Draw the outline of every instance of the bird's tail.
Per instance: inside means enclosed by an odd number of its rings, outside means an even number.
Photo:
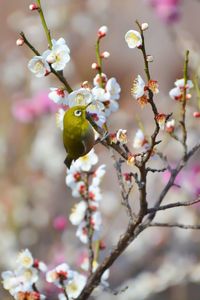
[[[64,161],[64,162],[68,169],[70,169],[71,165],[71,164],[73,160],[68,154],[66,158]]]

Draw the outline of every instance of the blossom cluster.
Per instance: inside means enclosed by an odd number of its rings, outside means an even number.
[[[98,72],[98,73],[93,80],[93,88],[87,81],[83,82],[80,88],[73,91],[68,94],[66,87],[51,87],[48,95],[50,100],[59,105],[63,105],[63,109],[59,110],[59,119],[62,124],[62,118],[66,110],[76,105],[86,105],[91,103],[87,110],[91,115],[97,125],[102,126],[106,121],[106,119],[111,113],[116,111],[119,107],[118,101],[120,97],[121,88],[115,77],[112,77],[108,79],[106,75]],[[35,76],[40,78],[48,75],[53,70],[57,72],[63,71],[66,65],[70,60],[70,51],[63,37],[57,40],[51,39],[52,45],[51,49],[45,50],[41,56],[38,55],[33,57],[28,63],[28,67],[31,72],[35,74]],[[98,32],[98,38],[99,40],[107,34],[107,26],[102,26]],[[109,52],[105,51],[100,55],[101,59],[109,57]],[[92,69],[99,70],[99,66],[95,63],[92,64]]]
[[[39,272],[46,272],[47,267],[44,263],[34,259],[30,251],[26,249],[19,254],[17,260],[17,265],[16,270],[12,271],[6,271],[2,273],[3,285],[5,289],[9,291],[12,296],[17,300],[24,300],[28,299],[35,300],[41,300],[46,299],[44,295],[40,294],[35,285],[39,278]]]
[[[92,149],[88,154],[80,158],[73,163],[69,171],[67,172],[66,181],[66,185],[72,189],[72,196],[76,198],[81,197],[82,199],[79,203],[75,204],[69,217],[70,222],[74,225],[78,227],[76,232],[76,236],[80,239],[81,242],[86,243],[88,242],[89,227],[93,230],[97,240],[98,238],[102,223],[101,215],[99,209],[99,205],[102,198],[99,186],[103,177],[105,173],[105,165],[101,165],[94,170],[91,168],[98,163],[98,157]],[[89,211],[89,216],[87,216]]]
[[[29,61],[28,66],[29,70],[33,73],[34,73],[36,77],[40,78],[46,76],[51,72],[51,68],[52,68],[56,71],[62,71],[67,63],[70,61],[70,51],[64,39],[60,37],[57,41],[53,39],[52,40],[52,45],[51,49],[49,49],[43,52],[41,56],[39,55],[35,56]]]
[[[51,88],[51,92],[49,93],[49,97],[52,101],[56,103],[65,105],[66,110],[74,106],[79,105],[86,105],[90,103],[87,109],[93,119],[97,125],[101,127],[106,122],[106,118],[113,112],[117,111],[119,107],[118,101],[120,96],[121,89],[118,83],[114,77],[107,80],[106,74],[103,74],[106,82],[105,88],[100,87],[99,82],[99,74],[97,74],[94,79],[94,86],[92,89],[87,82],[84,82],[81,88],[73,91],[68,96],[64,89],[56,88]],[[58,124],[62,125],[62,122],[65,111],[64,109],[60,109],[57,116]],[[61,128],[62,130],[62,126],[58,126]]]
[[[169,94],[172,99],[178,101],[183,101],[184,93],[185,90],[186,92],[186,99],[189,100],[191,98],[190,89],[194,88],[192,87],[194,86],[192,81],[191,80],[187,80],[186,85],[185,84],[183,77],[182,79],[179,79],[174,82],[175,87],[174,88],[170,90]]]

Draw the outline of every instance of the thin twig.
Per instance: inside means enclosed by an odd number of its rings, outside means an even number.
[[[43,27],[47,38],[48,44],[50,48],[51,50],[53,45],[52,44],[52,43],[50,31],[48,27],[44,16],[43,11],[41,4],[41,1],[40,0],[36,0],[39,7],[38,11],[39,13],[42,24]]]
[[[200,229],[200,225],[189,225],[177,223],[165,223],[153,222],[149,224],[149,227],[168,227],[170,228],[175,227],[183,229],[189,229],[198,230]]]
[[[85,186],[86,184],[86,191],[84,199],[86,201],[87,207],[85,218],[86,222],[88,239],[88,251],[89,269],[89,276],[91,276],[93,272],[94,250],[93,252],[93,236],[94,230],[92,226],[91,221],[92,212],[89,201],[89,176],[91,175],[86,173]]]
[[[100,42],[101,38],[98,37],[97,41],[96,42],[96,56],[98,68],[97,68],[100,79],[100,87],[103,88],[104,88],[104,86],[102,78],[102,59],[100,53]]]
[[[122,164],[121,159],[117,159],[114,154],[112,156],[115,162],[115,164],[114,164],[117,174],[117,176],[121,192],[122,201],[122,205],[126,207],[126,208],[131,221],[133,218],[133,214],[132,209],[129,203],[129,199],[130,193],[132,189],[133,185],[127,192],[126,190],[123,179],[122,171],[121,166]]]
[[[147,213],[149,213],[165,210],[172,208],[179,207],[190,206],[196,203],[199,203],[200,201],[200,197],[197,199],[192,201],[182,202],[178,202],[172,203],[165,205],[163,205],[157,208],[153,207],[155,208],[149,208],[147,211]]]
[[[187,132],[185,120],[186,116],[186,110],[187,94],[187,90],[188,72],[189,55],[189,51],[187,50],[185,55],[184,70],[184,83],[183,98],[181,103],[182,105],[182,109],[181,114],[182,112],[182,117],[180,123],[182,127],[182,142],[184,150],[184,155],[186,158],[187,152]]]

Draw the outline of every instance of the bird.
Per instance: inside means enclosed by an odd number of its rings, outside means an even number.
[[[95,143],[95,135],[94,130],[92,126],[86,117],[86,109],[90,104],[86,105],[78,105],[71,108],[66,111],[63,120],[63,141],[64,147],[67,153],[66,160],[65,158],[64,162],[68,169],[70,169],[72,162],[85,155],[92,149]]]

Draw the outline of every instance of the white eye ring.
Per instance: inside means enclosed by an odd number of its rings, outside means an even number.
[[[75,110],[74,113],[74,115],[78,117],[81,116],[82,112],[81,110]]]

